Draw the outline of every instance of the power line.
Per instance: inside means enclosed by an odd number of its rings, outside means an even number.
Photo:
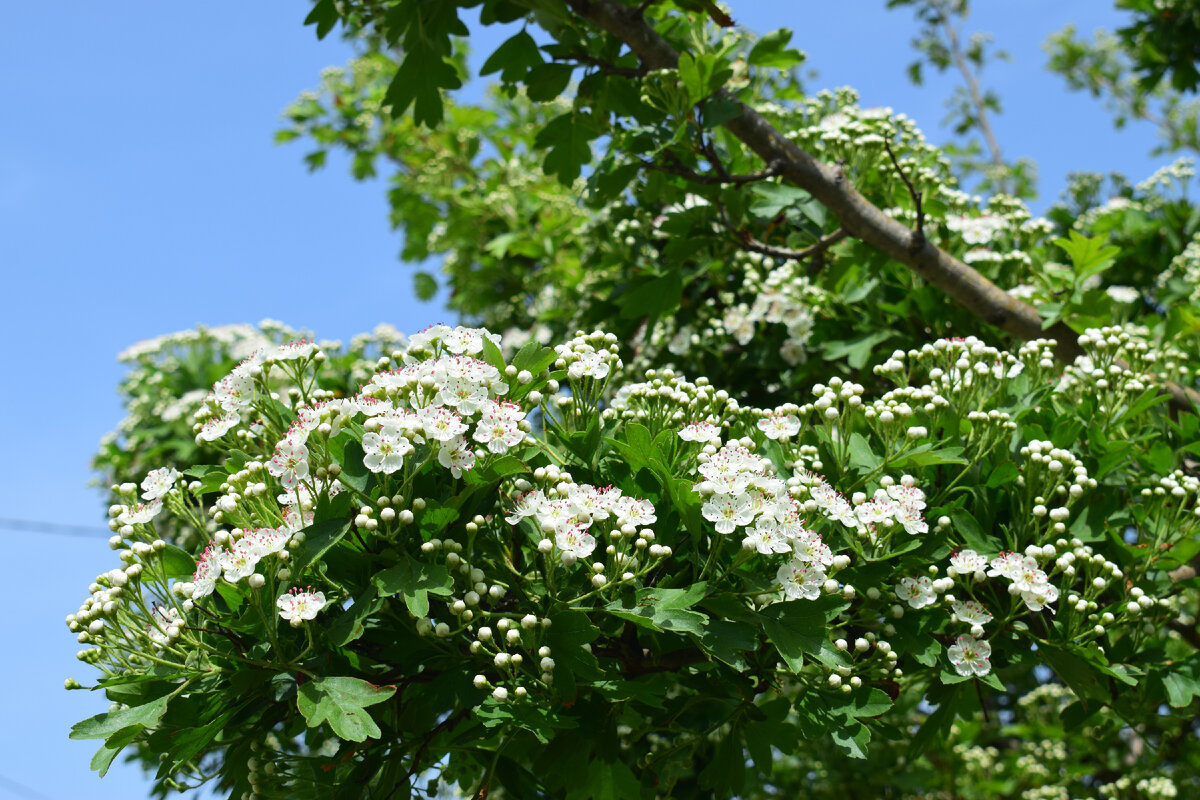
[[[98,526],[89,526],[30,520],[24,520],[0,517],[0,528],[17,531],[54,534],[72,536],[96,540],[102,537],[107,537],[112,535],[108,529]]]
[[[51,800],[48,796],[41,793],[0,773],[0,786],[4,786],[15,795],[28,800]]]

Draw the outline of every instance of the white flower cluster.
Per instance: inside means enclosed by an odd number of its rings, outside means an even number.
[[[615,487],[600,488],[585,484],[574,484],[569,473],[557,472],[557,484],[545,490],[528,488],[515,498],[505,519],[512,526],[527,518],[533,521],[540,532],[551,537],[541,539],[537,548],[544,554],[557,554],[562,564],[569,567],[593,554],[597,545],[596,536],[607,534],[612,543],[605,552],[614,559],[623,581],[633,580],[640,566],[636,555],[644,550],[655,559],[671,554],[670,548],[656,544],[653,530],[647,527],[657,521],[654,505],[647,500],[625,495]],[[600,564],[591,581],[599,588],[609,580],[604,575],[605,565]],[[633,552],[616,545],[626,541],[633,542]]]
[[[614,370],[619,370],[623,365],[619,354],[618,339],[614,334],[597,331],[590,334],[578,332],[574,338],[564,344],[556,345],[554,349],[558,357],[554,369],[566,369],[569,379],[576,381],[587,378],[602,382],[607,380]]]
[[[644,382],[622,384],[603,412],[604,419],[616,418],[640,422],[655,432],[672,426],[676,428],[692,423],[704,423],[720,429],[742,410],[738,402],[725,389],[715,390],[706,378],[700,377],[693,383],[670,368],[646,371]]]
[[[1055,534],[1063,534],[1066,529],[1065,523],[1069,516],[1068,506],[1086,491],[1097,487],[1097,481],[1089,476],[1086,468],[1077,457],[1068,450],[1054,446],[1052,442],[1034,439],[1030,441],[1020,449],[1020,455],[1026,459],[1022,473],[1018,478],[1017,483],[1031,492],[1036,492],[1030,512],[1035,519],[1049,518],[1051,529]],[[1062,504],[1049,507],[1053,502]]]

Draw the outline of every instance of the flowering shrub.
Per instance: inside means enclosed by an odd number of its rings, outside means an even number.
[[[1200,667],[1190,626],[1195,579],[1172,577],[1197,552],[1197,484],[1166,445],[1129,459],[1130,441],[1196,437],[1196,416],[1170,417],[1140,377],[1160,356],[1135,330],[1092,330],[1080,340],[1088,354],[1060,377],[1047,339],[1004,352],[971,337],[895,353],[875,370],[896,387],[876,398],[837,376],[813,388],[810,401],[767,408],[745,406],[706,379],[659,368],[629,382],[613,334],[582,334],[551,349],[531,342],[505,360],[505,342],[487,330],[435,325],[376,363],[353,395],[326,386],[328,355],[310,340],[261,345],[215,383],[192,415],[197,437],[222,454],[212,464],[155,467],[139,482],[117,486],[111,521],[120,565],[98,576],[81,608],[67,619],[114,708],[75,726],[72,737],[104,739],[92,765],[102,772],[131,743],[158,760],[159,791],[211,780],[233,797],[408,796],[430,780],[496,796],[834,796],[849,778],[882,794],[896,777],[855,763],[912,764],[908,793],[1036,790],[1044,798],[1102,789],[1105,796],[1159,795],[1195,777],[1183,761],[1164,777],[1147,754],[1047,743],[1027,751],[993,746],[1035,712],[1097,740],[1119,742],[1132,725],[1143,741],[1160,742],[1191,725]],[[1134,758],[1128,777],[1103,781],[1066,763],[1101,773]],[[180,547],[159,531],[195,530],[198,541]]]

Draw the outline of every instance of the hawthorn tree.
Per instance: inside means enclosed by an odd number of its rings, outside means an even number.
[[[912,2],[924,26],[918,63],[962,72],[961,131],[984,141],[939,151],[904,117],[803,85],[788,30],[752,37],[708,0],[407,0],[389,5],[318,0],[307,19],[323,37],[339,26],[364,52],[291,107],[281,139],[309,139],[314,168],[332,147],[348,149],[358,178],[386,169],[408,260],[439,256],[463,327],[439,326],[407,337],[383,327],[342,347],[275,324],[175,333],[129,351],[128,418],[96,460],[113,484],[112,527],[121,565],[101,575],[69,622],[114,709],[75,725],[72,736],[105,740],[92,764],[102,773],[124,747],[157,771],[156,793],[208,781],[235,797],[916,797],[1170,797],[1196,791],[1200,637],[1196,627],[1200,419],[1195,415],[1200,254],[1186,160],[1104,198],[1099,176],[1077,176],[1065,202],[1036,219],[1023,203],[1034,171],[1004,159],[986,121],[999,107],[979,86],[984,53],[961,38],[965,2]],[[1132,109],[1196,86],[1174,4],[1129,3],[1139,15],[1105,52],[1062,35],[1054,62],[1070,81]],[[484,107],[454,105],[449,94],[464,78],[461,10],[475,6],[484,24],[526,21],[484,64],[500,83]],[[417,293],[432,297],[439,277],[418,272]],[[1175,99],[1173,121],[1186,130],[1186,100]]]

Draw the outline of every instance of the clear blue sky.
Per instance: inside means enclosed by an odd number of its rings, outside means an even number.
[[[117,352],[139,339],[192,326],[276,318],[330,338],[345,338],[385,320],[411,331],[449,316],[440,308],[411,298],[411,271],[394,260],[401,240],[389,230],[382,184],[354,184],[339,162],[310,176],[299,161],[304,149],[271,145],[280,111],[328,65],[343,62],[350,52],[335,38],[320,42],[301,25],[308,3],[217,1],[208,3],[76,3],[52,13],[38,3],[11,4],[0,32],[0,94],[5,100],[0,136],[0,266],[6,301],[0,324],[7,351],[0,415],[7,422],[0,490],[0,517],[100,526],[105,518],[98,493],[87,487],[89,457],[101,436],[119,421]],[[115,563],[101,530],[94,539],[0,530],[8,569],[0,586],[3,719],[0,731],[0,798],[138,798],[147,785],[138,771],[117,764],[102,782],[87,767],[96,743],[67,740],[70,724],[107,706],[100,696],[61,690],[63,677],[93,678],[73,657],[78,646],[61,622],[81,601],[89,581]],[[995,127],[1007,155],[1032,157],[1041,166],[1043,197],[1055,198],[1068,171],[1118,169],[1139,180],[1161,163],[1148,158],[1153,132],[1137,127],[1115,133],[1106,114],[1088,97],[1067,94],[1043,69],[1040,41],[1072,19],[1085,31],[1120,19],[1103,0],[976,0],[972,29],[992,31],[1016,61],[991,68],[985,79],[1007,106]],[[882,0],[729,0],[736,20],[760,32],[788,25],[820,74],[811,87],[856,86],[866,105],[889,105],[912,116],[936,142],[949,82],[936,80],[916,90],[902,76],[915,27],[908,12],[884,13]],[[485,56],[502,35],[493,31],[475,48]]]

